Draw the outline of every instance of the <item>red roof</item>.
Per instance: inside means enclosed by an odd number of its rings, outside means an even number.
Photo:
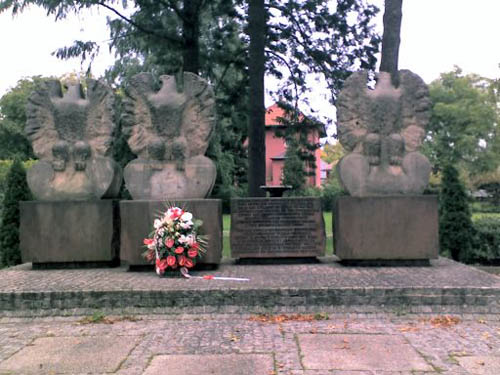
[[[276,103],[266,109],[265,118],[265,126],[277,126],[282,125],[280,121],[279,122],[279,118],[285,118],[285,111],[281,108],[279,107],[277,103]],[[300,118],[304,115],[300,114]]]

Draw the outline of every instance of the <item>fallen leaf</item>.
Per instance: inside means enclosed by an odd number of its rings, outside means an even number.
[[[318,320],[318,314],[283,314],[279,315],[263,314],[260,315],[256,315],[249,318],[250,321],[256,321],[266,323],[279,323],[295,321],[302,322],[309,322],[313,321]],[[322,314],[321,316],[322,320],[326,319]]]
[[[447,328],[456,325],[460,323],[460,318],[451,316],[445,315],[444,316],[440,316],[432,318],[429,321],[434,328]]]
[[[231,335],[230,340],[230,341],[234,342],[238,342],[240,339],[240,338],[234,335]]]

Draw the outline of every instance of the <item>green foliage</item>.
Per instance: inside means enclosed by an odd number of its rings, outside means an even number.
[[[440,248],[441,254],[450,256],[455,260],[466,261],[471,254],[474,231],[472,225],[467,196],[463,185],[459,178],[457,169],[451,165],[446,165],[443,170],[442,183],[439,206],[439,226]]]
[[[0,98],[0,159],[13,159],[17,157],[23,160],[33,159],[34,155],[30,143],[24,133],[24,129],[26,122],[26,114],[25,109],[28,98],[33,90],[46,79],[38,76],[37,76],[29,79],[22,79],[18,81],[17,85]]]
[[[345,151],[343,147],[340,143],[341,142],[336,142],[334,145],[327,143],[322,147],[321,155],[321,159],[327,163],[330,164],[336,165],[341,158],[345,155]]]
[[[300,191],[304,190],[305,186],[306,178],[306,174],[304,162],[300,155],[300,151],[298,143],[294,138],[288,138],[287,143],[287,147],[286,151],[285,156],[286,157],[283,169],[283,179],[282,181],[283,185],[287,185],[291,186],[291,190],[296,194],[301,195]]]
[[[21,262],[19,246],[19,233],[20,217],[19,202],[32,199],[27,185],[25,169],[19,159],[15,159],[10,168],[6,180],[6,189],[3,201],[2,220],[0,231],[0,263],[4,266],[9,266],[17,264]]]
[[[6,182],[7,178],[7,175],[12,165],[13,161],[11,160],[0,160],[0,202],[2,202],[3,201],[7,184]],[[22,162],[24,169],[27,170],[33,166],[37,161],[38,160],[28,160]],[[1,214],[3,206],[0,206],[0,216],[1,218]]]
[[[473,223],[475,231],[474,245],[473,250],[468,257],[467,262],[470,263],[479,263],[483,264],[500,262],[500,214],[490,214],[484,215],[475,215],[473,218]]]
[[[424,144],[423,150],[435,167],[435,171],[442,170],[446,164],[453,164],[460,170],[464,170],[466,174],[473,177],[476,175],[494,170],[500,165],[500,133],[499,98],[494,89],[494,81],[475,75],[463,75],[461,69],[457,68],[453,71],[441,74],[440,78],[430,84],[430,96],[432,103],[432,111],[426,140]]]
[[[330,177],[326,183],[323,187],[322,192],[322,207],[324,211],[332,211],[336,200],[340,196],[347,194],[341,185],[337,178],[336,173],[332,173]]]

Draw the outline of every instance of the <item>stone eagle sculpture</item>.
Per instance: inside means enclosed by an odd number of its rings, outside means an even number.
[[[431,167],[427,158],[418,151],[425,136],[425,130],[430,114],[430,100],[427,86],[419,76],[407,70],[400,70],[399,75],[399,87],[393,87],[389,73],[383,72],[378,73],[375,89],[368,89],[368,72],[364,71],[355,72],[346,80],[338,98],[338,134],[340,143],[349,153],[341,159],[337,166],[341,183],[352,196],[386,195],[397,194],[421,194],[428,183]]]
[[[97,80],[89,79],[85,95],[81,84],[69,85],[64,93],[60,81],[52,80],[44,83],[30,95],[27,105],[27,122],[25,131],[32,145],[34,153],[40,160],[27,173],[28,184],[35,197],[39,200],[86,200],[117,197],[119,191],[122,177],[120,168],[110,157],[114,129],[113,94],[110,88]]]
[[[185,72],[177,76],[160,75],[161,86],[159,90],[152,74],[148,73],[141,73],[133,77],[127,86],[122,119],[122,128],[131,149],[138,157],[127,165],[124,170],[124,177],[127,188],[134,199],[154,199],[204,198],[209,195],[215,182],[216,174],[215,164],[208,158],[204,156],[215,122],[215,103],[213,90],[206,81],[192,73]]]

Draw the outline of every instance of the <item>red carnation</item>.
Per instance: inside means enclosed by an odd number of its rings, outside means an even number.
[[[187,253],[190,258],[195,258],[198,254],[198,250],[193,248],[190,248]]]
[[[180,246],[178,247],[174,250],[176,254],[182,254],[184,252],[184,248]]]
[[[160,271],[162,274],[165,271],[168,266],[168,259],[156,259],[156,266]]]
[[[166,247],[171,248],[174,246],[174,240],[172,238],[168,238],[165,242]]]
[[[174,267],[176,264],[176,257],[171,255],[169,255],[166,259],[168,266]]]
[[[185,265],[188,268],[192,268],[194,265],[195,264],[192,259],[188,258],[186,258]]]
[[[187,258],[183,255],[182,254],[179,258],[178,256],[178,262],[179,266],[184,266],[186,263]]]

